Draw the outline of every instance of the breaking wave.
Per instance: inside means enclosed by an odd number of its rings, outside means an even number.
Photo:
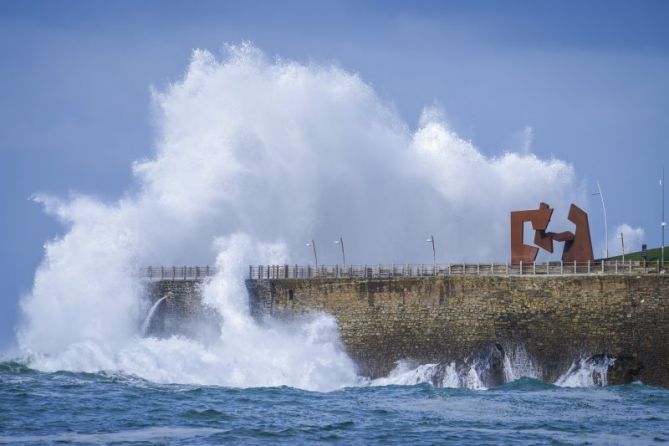
[[[566,372],[558,378],[555,384],[562,387],[581,387],[604,386],[608,385],[608,371],[610,366],[614,364],[615,359],[605,355],[600,355],[594,357],[584,358],[574,362]]]
[[[541,370],[522,346],[515,346],[509,349],[499,350],[503,357],[502,362],[501,379],[490,372],[495,368],[489,358],[482,360],[480,355],[457,364],[453,361],[446,364],[435,363],[431,364],[413,365],[408,361],[399,361],[396,366],[387,377],[375,379],[369,383],[374,386],[430,384],[436,387],[457,388],[463,388],[477,390],[484,390],[525,379],[542,380],[543,374]],[[560,387],[585,387],[606,386],[608,382],[608,371],[616,359],[605,355],[596,355],[575,361],[553,384]],[[489,352],[483,352],[487,356]]]
[[[32,366],[41,370],[120,371],[155,381],[242,386],[286,385],[323,391],[359,382],[353,364],[341,347],[335,321],[327,315],[317,315],[303,323],[258,325],[250,316],[243,280],[248,264],[307,262],[310,254],[303,242],[312,239],[326,243],[341,235],[347,240],[349,257],[355,262],[402,262],[425,259],[424,235],[440,230],[449,245],[448,254],[439,254],[439,261],[502,259],[506,250],[507,209],[531,207],[545,199],[559,211],[581,193],[571,165],[556,159],[542,160],[530,153],[505,153],[489,158],[468,141],[461,139],[435,110],[426,109],[415,131],[358,76],[335,66],[271,60],[250,44],[229,47],[221,60],[206,51],[196,50],[183,78],[154,94],[156,131],[154,156],[133,163],[135,184],[116,202],[103,202],[90,196],[76,194],[64,199],[39,194],[35,199],[66,227],[64,235],[48,241],[30,293],[21,299],[22,322],[18,331],[18,346]],[[205,302],[222,316],[218,337],[206,343],[175,336],[166,339],[142,338],[142,324],[150,309],[143,282],[133,276],[141,265],[209,264],[215,261],[221,273],[204,288]],[[476,366],[465,373],[446,368],[444,385],[479,387]],[[423,367],[419,372],[397,372],[387,379],[420,380],[432,369]],[[321,261],[336,262],[338,252],[321,247]]]

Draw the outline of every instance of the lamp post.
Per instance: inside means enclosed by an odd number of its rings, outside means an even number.
[[[591,195],[599,195],[601,200],[603,211],[604,220],[605,238],[605,258],[609,258],[608,243],[608,232],[607,217],[605,203],[602,191],[598,180],[597,183],[598,192]]]
[[[306,244],[306,246],[310,246],[312,247],[314,256],[316,269],[318,269],[318,264],[317,249],[316,244],[314,240],[311,240],[311,242]]]
[[[664,268],[665,257],[664,253],[665,243],[665,230],[666,226],[665,213],[665,184],[664,167],[662,170],[662,178],[660,181],[660,185],[662,188],[662,218],[661,225],[662,235],[661,256],[661,260],[662,268]]]
[[[433,254],[433,275],[436,275],[436,254],[434,236],[432,235],[431,234],[430,238],[426,239],[426,242],[430,242],[432,246]]]
[[[339,244],[341,248],[341,250],[343,265],[346,266],[345,250],[344,245],[343,238],[341,237],[340,236],[339,240],[335,240],[334,243],[335,244]]]
[[[624,264],[625,258],[625,254],[624,237],[622,232],[621,232],[619,237],[621,241],[622,253],[622,260]]]

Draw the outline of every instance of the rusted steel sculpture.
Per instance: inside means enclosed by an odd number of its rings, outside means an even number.
[[[529,263],[534,262],[540,249],[524,244],[524,224],[527,220],[531,222],[533,230],[544,232],[547,227],[554,210],[547,204],[542,202],[537,210],[515,211],[511,212],[511,245],[512,263],[518,263],[522,262]],[[535,244],[537,244],[537,240],[535,236]],[[552,240],[551,243],[551,252],[552,250]]]
[[[585,262],[593,260],[593,252],[587,213],[572,203],[568,216],[568,220],[575,224],[576,228],[572,239],[565,242],[562,260],[567,261]]]
[[[542,202],[536,210],[515,211],[511,212],[511,262],[517,264],[521,262],[530,264],[536,260],[539,248],[524,244],[524,223],[529,220],[535,233],[534,244],[539,247],[549,252],[553,253],[553,241],[564,242],[562,260],[566,262],[585,262],[593,260],[593,254],[587,213],[575,205],[571,204],[568,219],[576,225],[575,234],[570,231],[558,233],[546,231],[553,211],[548,204]]]

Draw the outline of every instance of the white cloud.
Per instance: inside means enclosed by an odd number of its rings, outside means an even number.
[[[626,223],[616,227],[615,231],[609,238],[609,256],[617,256],[623,254],[622,247],[624,241],[625,253],[636,252],[641,250],[641,246],[645,239],[645,232],[643,228],[639,227],[633,227]]]

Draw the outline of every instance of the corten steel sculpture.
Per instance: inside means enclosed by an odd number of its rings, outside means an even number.
[[[547,227],[553,212],[549,205],[541,202],[538,210],[515,211],[511,212],[511,260],[513,264],[522,262],[529,263],[534,262],[540,249],[524,244],[524,222],[530,221],[534,230],[543,232]]]
[[[575,224],[576,228],[572,239],[565,241],[564,249],[562,259],[564,261],[572,261],[583,262],[593,260],[593,253],[587,213],[573,204],[572,203],[568,216],[568,220]]]
[[[535,261],[539,250],[538,248],[524,244],[524,222],[530,221],[535,232],[534,244],[539,247],[549,252],[553,253],[553,241],[564,242],[562,260],[566,262],[585,262],[593,260],[593,254],[587,213],[573,204],[571,205],[568,218],[576,226],[575,233],[568,231],[559,233],[547,232],[546,229],[554,210],[547,204],[542,202],[536,210],[515,211],[511,212],[511,260],[515,265],[521,262],[530,263]]]

